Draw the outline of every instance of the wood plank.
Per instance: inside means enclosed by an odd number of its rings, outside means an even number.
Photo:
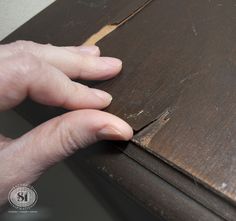
[[[125,19],[136,10],[146,4],[149,0],[132,0],[128,1],[124,0],[117,1],[113,0],[57,0],[57,1],[41,12],[2,41],[0,43],[7,43],[19,40],[29,40],[41,43],[49,43],[60,46],[73,45],[80,45],[84,43],[84,41],[103,27],[108,24],[117,24]],[[28,99],[22,103],[22,104],[15,108],[16,111],[35,125],[42,123],[67,111],[59,108],[50,107],[38,104]]]
[[[81,45],[85,40],[104,26],[108,24],[117,24],[131,14],[138,8],[147,2],[147,0],[133,0],[129,1],[121,0],[117,1],[113,0],[57,0],[57,1],[44,10],[1,42],[5,43],[21,39],[22,40],[28,40],[35,41],[39,43],[49,43],[57,45]]]
[[[221,2],[214,0],[210,1],[202,0],[197,1],[191,0],[180,1],[174,0],[159,0],[152,3],[133,19],[108,36],[98,44],[102,49],[104,54],[122,58],[124,62],[123,74],[111,81],[101,83],[98,87],[104,89],[113,94],[114,100],[108,111],[118,115],[130,123],[135,130],[141,130],[134,139],[136,143],[162,159],[218,194],[236,204],[236,96],[236,47],[235,43],[236,29],[236,12],[235,1],[230,0]],[[141,129],[152,123],[147,129]]]
[[[104,55],[121,57],[124,62],[123,74],[111,81],[96,85],[113,93],[114,102],[107,110],[127,120],[135,130],[140,130],[142,137],[138,134],[134,139],[138,144],[162,159],[234,203],[235,203],[235,167],[235,118],[235,51],[234,41],[236,34],[235,12],[236,8],[233,0],[221,3],[215,0],[207,1],[200,0],[198,1],[156,0],[138,15],[99,43]],[[108,23],[115,23],[124,18],[123,14],[125,10],[128,14],[147,1],[108,1],[91,1],[60,0],[41,13],[2,42],[8,42],[23,39],[60,45],[80,44],[92,34]],[[47,107],[35,104],[28,100],[16,110],[36,125],[63,112],[57,108]],[[151,199],[147,199],[149,188],[141,189],[146,194],[138,194],[138,188],[132,188],[133,184],[126,188],[148,203]],[[152,127],[158,127],[158,131],[147,144],[141,142],[141,138],[146,137],[146,132],[150,132]],[[158,190],[151,200],[158,204]],[[128,172],[123,185],[130,179]],[[150,126],[146,131],[141,129],[150,124]],[[82,13],[86,12],[93,15],[89,16]],[[148,181],[151,185],[153,177]],[[153,191],[156,186],[153,182]],[[103,165],[103,160],[98,162]],[[175,191],[168,195],[169,198]],[[165,202],[163,206],[169,204]],[[136,181],[135,177],[131,178]]]
[[[95,177],[97,175],[101,176],[107,180],[109,184],[121,191],[121,195],[124,192],[129,197],[140,205],[145,207],[150,212],[162,220],[175,221],[222,221],[225,220],[190,198],[182,192],[178,190],[169,183],[165,181],[158,176],[127,156],[123,154],[115,147],[113,143],[100,143],[94,145],[90,148],[81,151],[73,156],[68,162],[75,173],[79,176],[78,169],[79,168],[85,171],[91,170],[90,178]],[[145,220],[149,220],[147,216]]]
[[[129,143],[127,146],[123,147],[116,145],[121,151],[147,169],[161,178],[165,181],[173,186],[181,192],[185,193],[189,197],[219,216],[223,219],[230,221],[234,221],[236,216],[236,210],[234,205],[228,201],[219,196],[194,180],[185,175],[166,163],[162,160],[149,153],[143,149],[132,143]]]

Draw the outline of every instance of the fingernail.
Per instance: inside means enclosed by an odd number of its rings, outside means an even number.
[[[112,100],[112,96],[108,93],[104,91],[96,89],[92,89],[95,95],[102,99],[102,100],[106,100],[105,101],[110,103]]]
[[[99,48],[96,46],[80,46],[79,49],[80,52],[83,52],[93,54],[99,54],[100,52]]]
[[[125,137],[122,132],[115,128],[110,126],[108,126],[104,128],[99,131],[98,131],[97,135],[100,140],[124,140],[125,138]]]
[[[122,65],[122,61],[120,59],[108,57],[101,57],[102,61],[106,64],[113,67],[121,67]]]

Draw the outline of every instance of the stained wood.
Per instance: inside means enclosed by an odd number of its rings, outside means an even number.
[[[116,145],[121,151],[136,162],[137,162],[144,167],[168,183],[172,185],[181,192],[186,194],[190,198],[206,208],[213,213],[216,214],[223,219],[227,220],[234,221],[236,216],[236,210],[234,205],[229,202],[203,186],[194,180],[185,175],[177,170],[173,169],[173,167],[167,164],[162,160],[154,156],[156,155],[149,154],[145,150],[138,147],[134,143],[130,143],[124,147]],[[141,181],[145,175],[143,177],[139,177]],[[191,211],[188,212],[191,213]]]
[[[235,87],[236,79],[235,75],[236,47],[234,42],[236,34],[235,2],[231,0],[222,2],[213,0],[209,1],[178,0],[154,0],[149,6],[99,43],[104,55],[120,57],[124,62],[123,74],[113,80],[97,84],[96,87],[104,89],[113,94],[114,99],[112,105],[106,110],[121,117],[130,123],[135,130],[139,131],[132,141],[153,154],[154,158],[146,157],[139,153],[135,153],[129,149],[123,151],[129,158],[122,155],[109,154],[105,151],[100,156],[94,155],[88,157],[89,161],[97,167],[105,164],[109,171],[108,176],[112,171],[114,180],[135,198],[144,202],[145,206],[156,212],[164,210],[164,218],[175,220],[197,219],[208,220],[220,219],[219,216],[229,220],[233,220],[236,184],[235,121],[235,101],[236,95]],[[80,44],[106,24],[116,23],[124,19],[137,8],[147,2],[142,0],[124,1],[104,0],[100,1],[92,0],[59,0],[27,23],[3,41],[4,43],[21,39],[60,45]],[[28,100],[16,109],[35,126],[65,111],[55,108],[38,105]],[[189,182],[181,178],[184,172],[194,182],[205,186],[197,192],[195,187],[187,188]],[[151,162],[159,162],[156,156],[171,165],[168,170],[159,171],[160,165]],[[174,176],[175,167],[180,171],[179,176]],[[176,208],[172,207],[172,202],[178,202]],[[136,185],[143,180],[145,185]],[[121,182],[118,177],[123,177]],[[209,194],[203,195],[208,190]]]
[[[79,168],[86,171],[91,172],[90,177],[91,180],[90,185],[96,182],[92,182],[94,176],[98,174],[107,180],[114,187],[121,191],[121,196],[125,192],[129,197],[140,205],[145,207],[151,214],[155,214],[160,220],[167,221],[183,221],[187,220],[196,221],[221,221],[225,220],[209,210],[205,207],[193,200],[182,192],[178,190],[169,183],[165,181],[151,171],[146,170],[144,166],[131,159],[116,148],[114,144],[110,143],[101,143],[103,144],[94,145],[90,148],[83,151],[73,156],[69,163],[74,172],[78,173]],[[137,212],[133,214],[134,220],[138,214]],[[100,188],[97,184],[95,188]],[[145,220],[149,220],[147,216]]]
[[[94,45],[99,41],[103,39],[104,37],[108,35],[112,32],[116,30],[116,29],[124,24],[137,15],[140,11],[144,10],[145,7],[150,4],[153,0],[149,0],[146,2],[145,3],[130,14],[128,14],[130,15],[121,20],[120,18],[120,22],[114,22],[113,24],[107,25],[100,29],[97,33],[93,34],[90,38],[85,41],[83,45]]]
[[[133,139],[136,143],[195,180],[214,192],[236,204],[236,90],[236,47],[235,43],[236,29],[236,9],[234,1],[193,1],[161,0],[155,1],[128,23],[117,30],[98,44],[102,49],[104,54],[122,58],[124,62],[123,74],[111,81],[104,82],[98,86],[113,94],[114,101],[108,110],[129,122],[135,130],[141,130]],[[145,130],[140,129],[149,125]]]
[[[10,35],[4,39],[1,43],[7,43],[19,40],[28,40],[40,43],[48,43],[61,46],[72,45],[81,45],[92,35],[108,24],[118,24],[139,8],[146,4],[149,0],[132,0],[128,1],[122,0],[117,1],[113,0],[57,0],[57,1],[41,12]],[[35,125],[42,123],[65,112],[63,109],[43,106],[28,99],[16,108],[16,111],[22,115],[26,119]]]
[[[57,0],[57,1],[44,10],[1,42],[5,43],[17,40],[32,40],[41,43],[49,43],[57,45],[81,45],[85,40],[104,26],[110,24],[117,24],[123,20],[148,1],[146,0],[133,0],[129,1],[121,0],[117,1],[113,0]]]

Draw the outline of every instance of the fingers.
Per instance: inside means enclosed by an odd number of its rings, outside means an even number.
[[[32,148],[36,145],[34,140],[41,140],[37,149],[38,153],[36,153],[39,159],[47,164],[53,161],[58,161],[70,155],[80,148],[83,148],[96,142],[102,140],[127,140],[131,139],[133,132],[131,127],[125,122],[119,118],[111,114],[96,110],[85,109],[85,110],[74,111],[53,119],[33,130],[21,138],[23,143],[27,143],[25,148],[30,149],[26,146],[31,146]]]
[[[27,181],[34,182],[32,179],[53,164],[67,157],[79,149],[101,140],[127,140],[131,139],[133,132],[130,126],[120,119],[110,114],[96,110],[80,110],[78,111],[74,111],[53,119],[38,127],[11,143],[11,146],[3,150],[4,154],[0,155],[0,162],[12,162],[14,158],[14,164],[10,164],[7,168],[13,174],[13,178],[19,183],[22,181]],[[1,160],[1,156],[5,157]]]
[[[92,108],[101,109],[109,105],[111,101],[111,95],[103,91],[89,88],[78,83],[72,81],[58,69],[40,60],[34,56],[29,54],[22,54],[11,57],[10,59],[1,59],[0,64],[0,110],[6,110],[20,103],[28,95],[34,100],[43,104],[55,106],[61,106],[68,109]]]
[[[66,74],[71,78],[78,78],[90,80],[103,80],[108,79],[113,77],[119,73],[122,67],[122,63],[119,59],[107,57],[103,57],[95,56],[100,54],[98,47],[94,46],[86,47],[88,46],[74,47],[58,47],[50,45],[43,45],[32,42],[24,41],[18,41],[18,42],[3,46],[1,46],[2,52],[4,48],[4,51],[0,57],[10,56],[8,55],[21,52],[27,52],[32,54],[46,62],[47,62],[59,69]]]

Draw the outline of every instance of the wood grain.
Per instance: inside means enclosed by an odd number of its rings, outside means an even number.
[[[113,94],[114,100],[108,111],[118,115],[130,123],[134,129],[140,131],[134,138],[135,143],[142,147],[213,191],[236,204],[236,91],[236,47],[235,43],[236,31],[236,12],[235,1],[194,1],[161,0],[155,1],[133,19],[107,37],[98,44],[102,49],[103,53],[122,58],[124,62],[123,74],[111,81],[101,83],[98,87],[104,89]]]
[[[49,43],[57,45],[80,45],[93,34],[100,30],[103,26],[111,24],[117,24],[119,23],[147,2],[149,0],[133,0],[129,1],[121,0],[117,1],[113,0],[58,0],[36,16],[1,42],[4,43],[14,41],[19,39],[35,41],[39,43]]]
[[[201,205],[208,209],[212,212],[220,217],[225,220],[234,221],[236,216],[236,210],[234,205],[230,202],[206,188],[205,187],[188,176],[185,175],[181,172],[175,169],[170,165],[169,165],[162,160],[158,158],[154,155],[149,153],[144,149],[139,147],[133,143],[129,143],[128,145],[122,148],[120,145],[118,147],[121,151],[136,162],[137,162],[144,167],[173,186],[181,192],[185,194],[193,200],[197,202]],[[191,211],[186,211],[186,213],[191,213]],[[140,179],[141,181],[145,175],[145,174]]]
[[[73,45],[81,45],[92,35],[108,24],[117,24],[124,20],[139,8],[146,4],[150,0],[132,0],[128,1],[124,0],[117,1],[113,0],[57,0],[57,1],[41,12],[7,37],[0,43],[7,43],[19,40],[28,40],[40,43],[48,43],[60,46]],[[14,109],[26,119],[35,125],[38,125],[54,117],[66,112],[66,110],[52,107],[44,106],[27,99],[22,104]],[[88,84],[91,82],[81,82]]]
[[[129,159],[121,154],[112,157],[106,151],[97,162],[91,157],[91,162],[95,162],[96,167],[105,163],[104,158],[108,161],[107,166],[111,171],[115,171],[113,179],[123,186],[135,197],[144,201],[146,206],[151,205],[151,209],[156,212],[156,205],[163,209],[167,218],[171,214],[172,221],[181,217],[191,217],[192,211],[196,214],[195,219],[212,217],[214,213],[228,220],[234,220],[234,209],[236,201],[236,151],[235,147],[236,117],[236,88],[236,48],[235,44],[236,28],[236,7],[234,1],[201,0],[197,1],[189,0],[154,0],[148,6],[137,15],[108,36],[98,44],[101,48],[104,55],[119,57],[124,61],[123,73],[113,80],[96,84],[96,88],[102,88],[113,94],[114,100],[111,106],[106,110],[121,117],[130,123],[137,133],[133,140],[138,145],[169,164],[173,170],[177,169],[188,176],[196,183],[200,183],[206,187],[210,195],[217,193],[216,197],[210,197],[203,195],[206,189],[195,191],[194,187],[187,187],[189,182],[185,181],[181,182],[179,176],[174,180],[171,172],[156,172],[160,165],[151,163],[150,156],[144,158],[142,154],[124,151],[128,155]],[[81,44],[90,36],[108,24],[116,24],[124,19],[145,3],[145,0],[120,1],[108,0],[59,0],[16,31],[1,43],[5,43],[21,39],[60,45],[74,45]],[[28,100],[17,108],[18,112],[32,123],[37,125],[65,111],[57,108],[44,107]],[[136,163],[127,171],[120,168],[134,163],[130,158],[138,162],[141,166],[140,172],[132,173],[139,168]],[[137,186],[136,183],[145,179],[145,186]],[[180,204],[174,209],[175,197],[179,199]],[[155,181],[159,175],[167,182],[161,180]],[[195,204],[194,200],[200,203],[204,209]],[[171,184],[171,191],[164,185]],[[164,196],[160,195],[160,191],[167,192]],[[125,178],[119,183],[119,176]],[[207,215],[209,208],[212,212]]]
[[[193,200],[181,191],[178,190],[169,183],[159,177],[150,170],[146,170],[145,166],[132,159],[117,149],[114,143],[102,143],[91,146],[91,148],[83,150],[79,153],[75,154],[68,163],[81,180],[81,176],[77,173],[80,169],[88,174],[90,169],[90,185],[96,185],[95,187],[99,192],[99,186],[93,179],[98,174],[111,185],[120,191],[120,195],[128,193],[129,197],[140,205],[145,207],[150,213],[157,215],[156,220],[169,221],[221,221],[225,220],[194,200]],[[150,221],[147,215],[144,219],[139,219],[137,210],[132,213],[131,209],[132,217],[131,219],[120,219],[123,220],[141,220]],[[114,205],[114,195],[109,194]],[[109,193],[110,187],[106,189]],[[105,193],[101,192],[104,198]],[[124,201],[125,206],[127,201]],[[146,151],[145,154],[149,155]]]

